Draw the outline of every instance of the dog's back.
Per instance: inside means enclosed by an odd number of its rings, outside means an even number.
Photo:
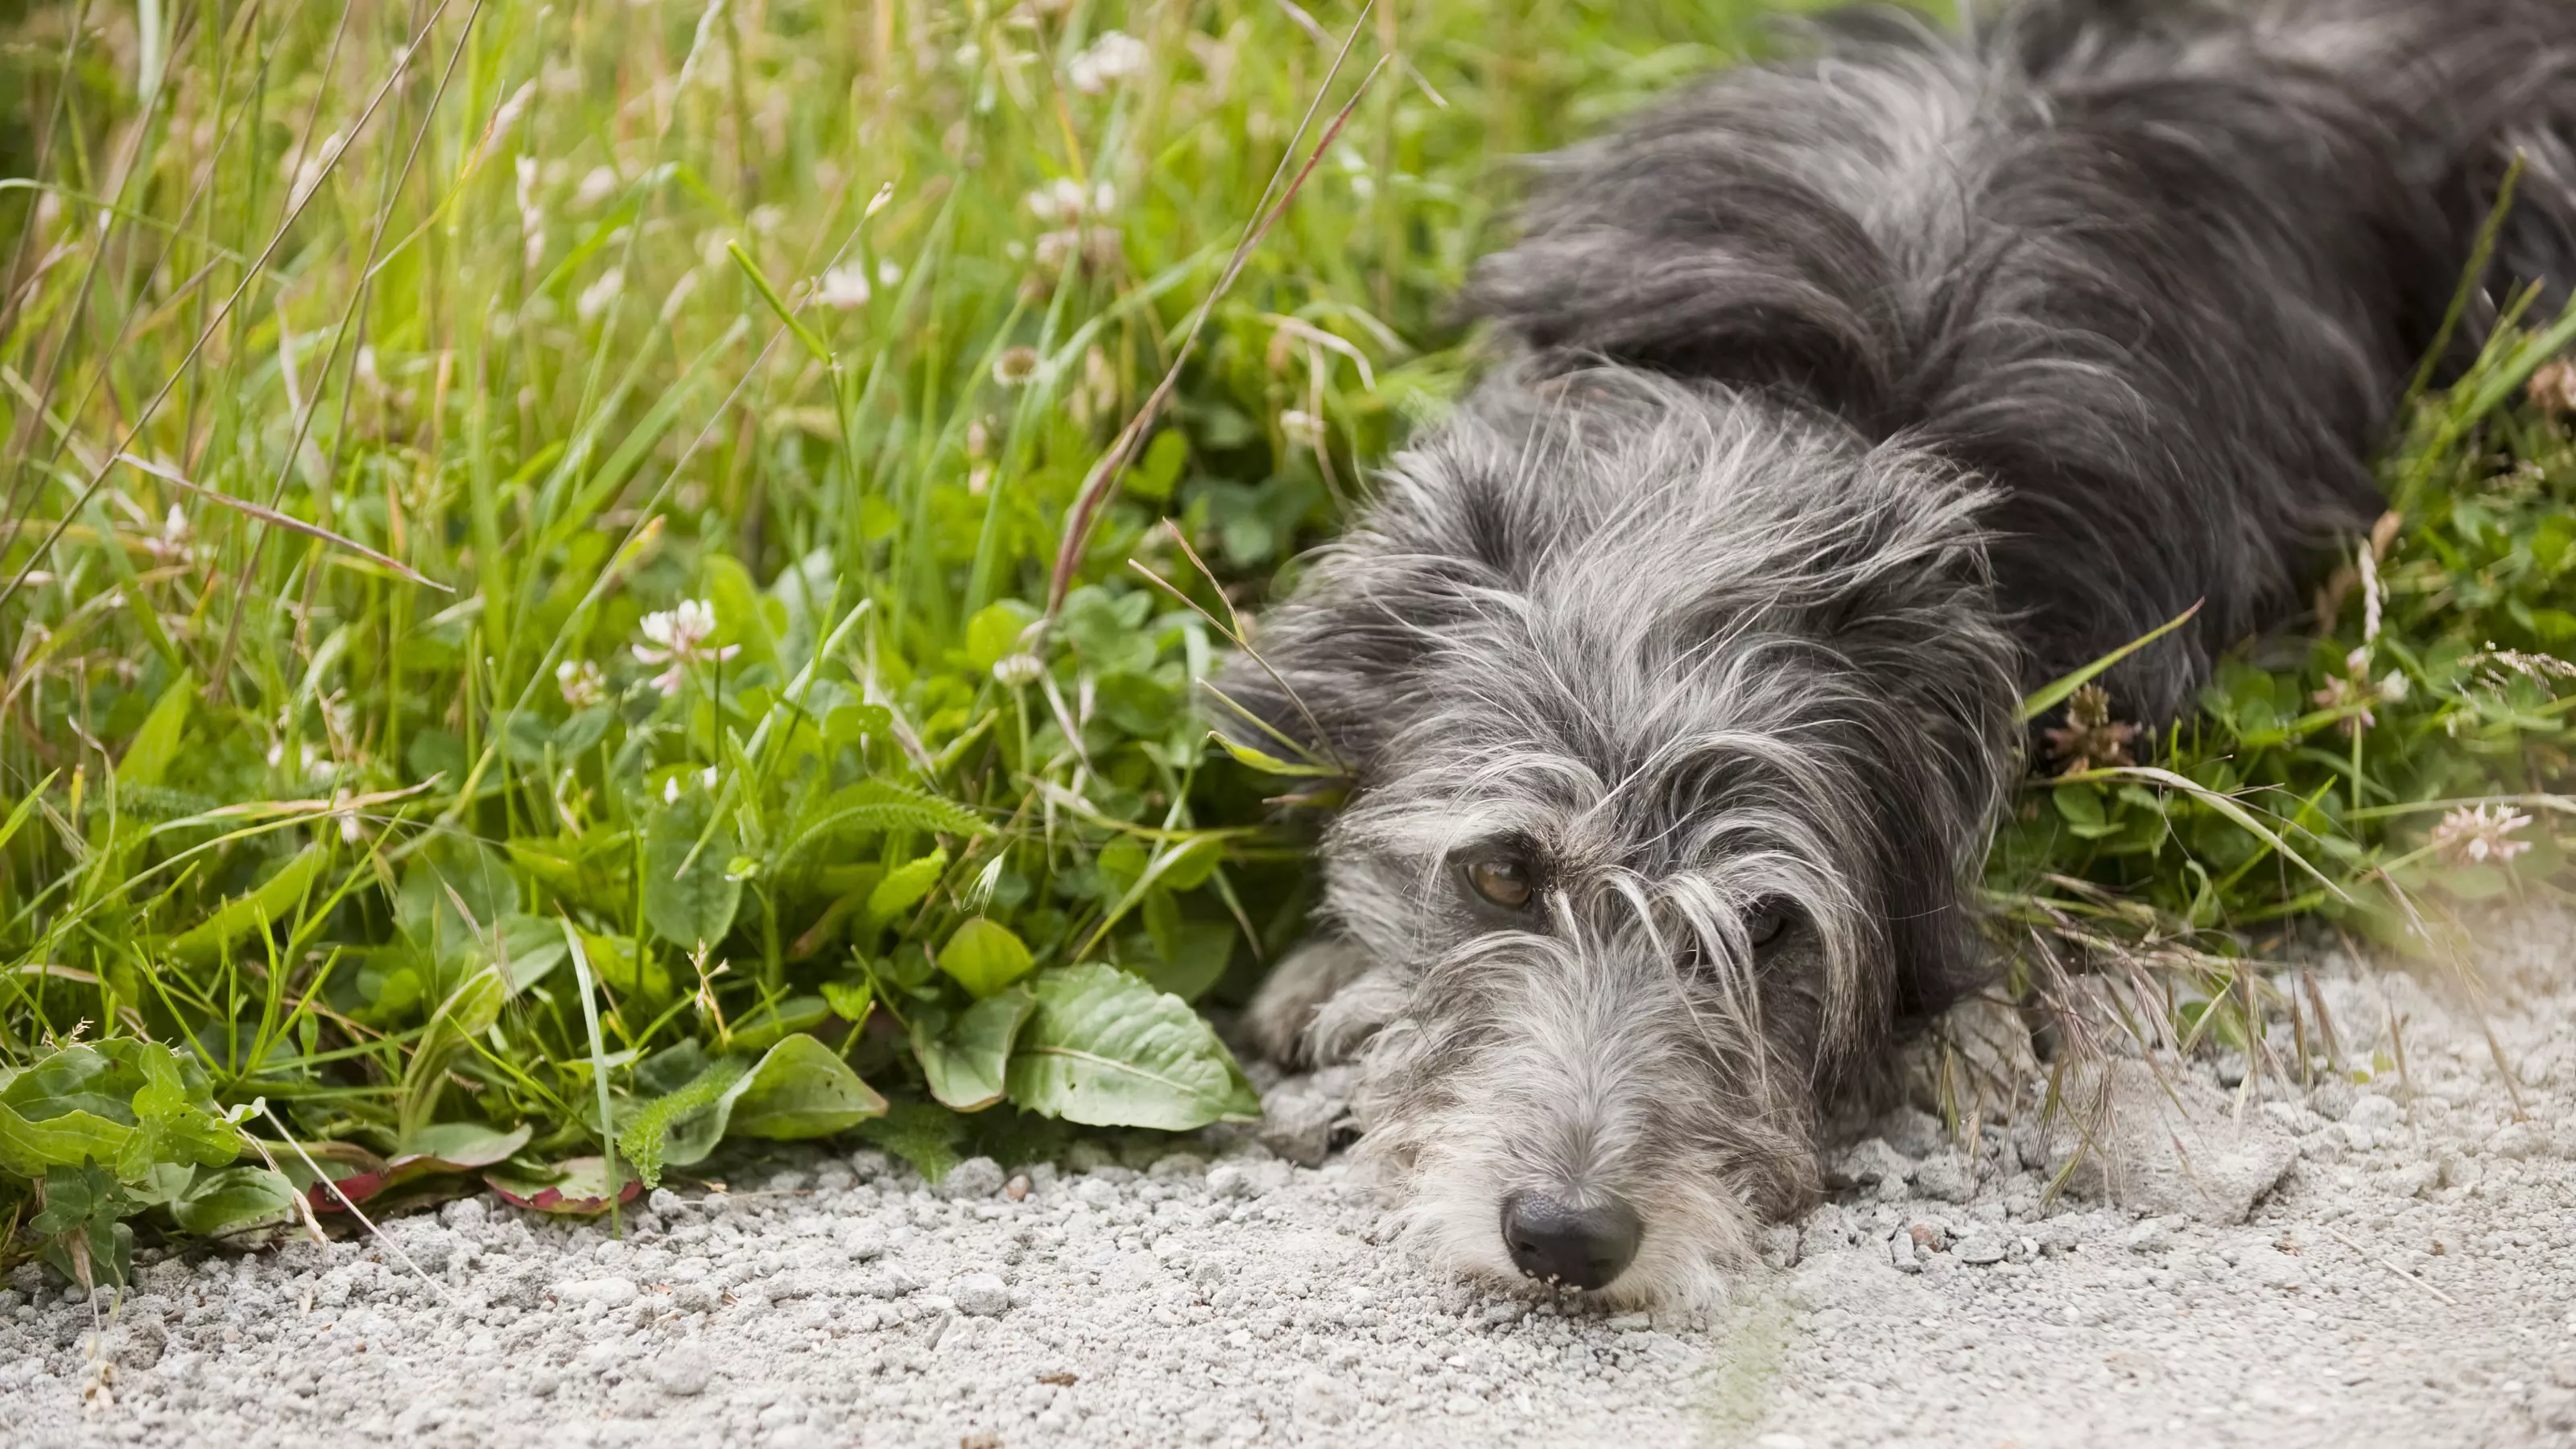
[[[2516,152],[2525,158],[2518,202],[2462,338],[2471,344],[2521,282],[2576,280],[2576,5],[2564,0],[2270,0],[2233,6],[2170,0],[2049,0],[2012,9],[1963,47],[1892,14],[1854,12],[1824,23],[1816,60],[1731,73],[1611,139],[1554,161],[1525,242],[1487,264],[1474,300],[1535,348],[1799,394],[1872,436],[1927,442],[1991,480],[1994,573],[2033,680],[2078,666],[2201,602],[2198,624],[2113,677],[2123,711],[2158,719],[2180,711],[2215,651],[2285,615],[2305,560],[2339,528],[2365,526],[2381,506],[2366,461],[2415,362],[2432,343]]]

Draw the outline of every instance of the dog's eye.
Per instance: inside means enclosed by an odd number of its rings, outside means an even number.
[[[1743,921],[1749,945],[1758,952],[1782,938],[1792,919],[1791,908],[1781,901],[1766,900],[1755,904],[1746,914]]]
[[[1465,866],[1465,876],[1472,889],[1487,902],[1508,910],[1519,910],[1528,906],[1535,894],[1533,874],[1526,862],[1508,855],[1474,859]]]

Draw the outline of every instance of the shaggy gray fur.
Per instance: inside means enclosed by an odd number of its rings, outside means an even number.
[[[1227,692],[1351,764],[1358,788],[1326,836],[1324,933],[1276,972],[1250,1017],[1268,1051],[1363,1061],[1368,1139],[1408,1196],[1415,1238],[1465,1271],[1512,1274],[1499,1206],[1515,1193],[1636,1210],[1644,1234],[1607,1295],[1630,1302],[1698,1296],[1743,1252],[1756,1224],[1809,1198],[1822,1108],[1901,1029],[1974,983],[1983,957],[1963,900],[2020,754],[2019,694],[2203,603],[2198,621],[2109,677],[2123,713],[2155,721],[2182,711],[2219,649],[2286,618],[2316,549],[2379,511],[2366,458],[2451,297],[2516,149],[2527,173],[2466,345],[2520,282],[2576,279],[2576,5],[2563,0],[2271,0],[2245,5],[2068,0],[2013,9],[1964,48],[1889,13],[1827,21],[1805,62],[1731,72],[1610,139],[1549,160],[1523,243],[1486,264],[1471,295],[1527,352],[1396,464],[1353,534],[1321,555],[1255,641],[1288,687],[1245,667]],[[1536,896],[1516,911],[1480,899],[1466,867],[1496,859],[1529,873]],[[1747,922],[1786,923],[1757,946]]]

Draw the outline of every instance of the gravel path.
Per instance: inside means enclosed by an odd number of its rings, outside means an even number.
[[[2196,1143],[2179,1180],[2148,1159],[2113,1184],[2128,1208],[2040,1194],[2066,1143],[1989,1129],[1972,1157],[1948,1147],[1931,1117],[1901,1112],[1837,1158],[1840,1199],[1772,1240],[1773,1268],[1748,1277],[1735,1304],[1698,1323],[1600,1316],[1469,1288],[1418,1268],[1381,1241],[1370,1196],[1348,1163],[1295,1167],[1250,1139],[1203,1141],[1136,1170],[1086,1148],[1080,1170],[967,1163],[934,1191],[874,1153],[773,1156],[722,1194],[657,1193],[624,1239],[471,1201],[385,1227],[436,1290],[375,1241],[151,1264],[122,1306],[74,1301],[23,1272],[0,1296],[0,1443],[274,1445],[292,1436],[579,1445],[1511,1444],[1922,1445],[2576,1445],[2576,919],[2552,915],[2498,928],[2490,949],[2489,1037],[2450,994],[2327,960],[2320,983],[2346,1055],[2406,1057],[2363,1087],[2245,1094],[2242,1127],[2167,1129],[2149,1102],[2118,1129],[2139,1141]],[[2183,1097],[2235,1104],[2206,1068],[2167,1068]]]

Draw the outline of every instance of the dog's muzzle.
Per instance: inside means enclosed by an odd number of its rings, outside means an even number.
[[[1501,1230],[1512,1260],[1524,1274],[1540,1280],[1586,1290],[1601,1289],[1617,1279],[1635,1257],[1643,1227],[1635,1208],[1614,1196],[1593,1207],[1575,1207],[1545,1193],[1524,1191],[1511,1194],[1502,1205]]]

